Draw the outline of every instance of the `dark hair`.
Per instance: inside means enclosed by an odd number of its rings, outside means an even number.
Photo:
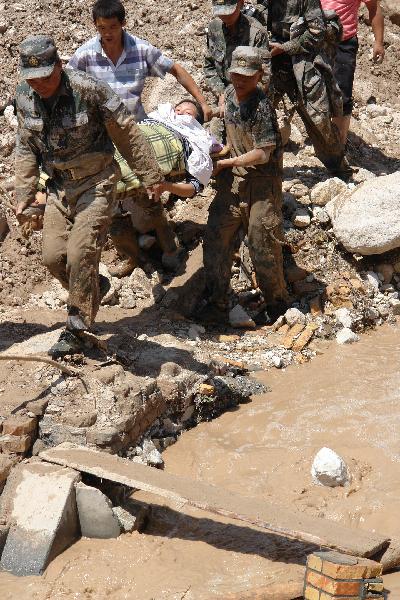
[[[103,18],[108,19],[112,18],[117,17],[121,24],[125,21],[126,15],[125,9],[123,5],[120,0],[97,0],[93,6],[92,11],[92,16],[95,23],[98,18]]]
[[[182,100],[175,105],[175,109],[176,108],[184,103],[190,103],[195,106],[197,112],[196,116],[196,120],[202,125],[204,124],[204,113],[202,108],[200,104],[195,100],[191,98],[187,98]]]

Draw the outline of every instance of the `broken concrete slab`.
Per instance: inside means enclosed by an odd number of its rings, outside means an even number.
[[[89,538],[107,539],[119,537],[121,531],[118,519],[114,514],[111,501],[98,489],[79,482],[76,485],[76,499],[82,536]]]
[[[0,516],[10,527],[2,554],[0,564],[3,569],[20,576],[42,574],[51,561],[79,537],[79,528],[74,485],[81,476],[74,470],[53,465],[33,459],[17,466],[10,475],[1,499]]]
[[[5,545],[7,537],[9,530],[9,526],[4,524],[0,524],[0,557]]]
[[[81,447],[74,447],[69,443],[44,451],[40,456],[45,460],[68,466],[97,477],[121,483],[131,488],[144,490],[212,513],[230,517],[266,529],[279,535],[339,550],[356,556],[367,557],[373,556],[380,550],[386,549],[389,544],[389,538],[370,531],[355,530],[326,519],[316,518],[290,511],[281,506],[275,505],[264,500],[241,496],[209,484],[184,478],[125,459]]]

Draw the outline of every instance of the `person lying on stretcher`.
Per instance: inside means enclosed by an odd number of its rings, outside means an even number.
[[[194,101],[190,99],[179,102],[174,108],[170,103],[160,104],[156,110],[150,113],[145,121],[139,124],[140,129],[152,146],[158,162],[164,174],[169,179],[157,185],[157,196],[166,191],[184,198],[191,198],[202,191],[208,184],[212,173],[213,165],[210,153],[217,153],[222,150],[222,146],[214,141],[210,134],[203,128],[204,117],[201,107]],[[36,196],[36,202],[29,207],[24,213],[23,218],[26,222],[24,231],[29,235],[30,231],[41,229],[46,201],[45,189],[49,177],[42,171],[39,184],[39,190]],[[124,200],[129,199],[133,202],[135,195],[142,186],[140,182],[121,155],[116,150],[115,157],[121,169],[122,176],[117,187],[117,197],[125,204]],[[175,180],[185,178],[184,182]],[[130,210],[127,205],[124,210]]]

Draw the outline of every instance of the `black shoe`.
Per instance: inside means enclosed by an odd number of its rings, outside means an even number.
[[[52,359],[65,357],[67,355],[80,354],[82,351],[82,343],[80,339],[70,331],[64,330],[61,334],[58,340],[48,351],[48,355],[54,358]]]

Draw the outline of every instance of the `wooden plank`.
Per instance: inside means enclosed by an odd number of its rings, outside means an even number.
[[[315,518],[299,513],[295,513],[261,499],[245,497],[212,485],[184,478],[105,453],[66,443],[57,447],[41,452],[40,457],[47,461],[65,466],[131,487],[152,493],[177,502],[183,502],[200,509],[249,523],[283,536],[338,550],[345,553],[362,557],[370,557],[389,544],[389,538],[370,532],[353,529],[338,524],[332,521]]]

